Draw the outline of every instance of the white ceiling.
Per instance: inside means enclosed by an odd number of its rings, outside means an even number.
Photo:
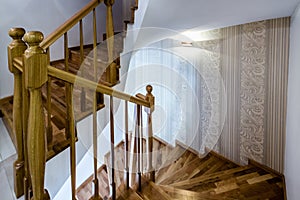
[[[300,0],[149,0],[149,4],[146,11],[142,25],[142,27],[155,27],[166,28],[174,30],[181,30],[195,28],[198,30],[206,30],[240,24],[267,19],[291,16],[299,4]]]

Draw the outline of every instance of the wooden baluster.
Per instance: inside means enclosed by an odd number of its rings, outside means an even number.
[[[97,133],[97,92],[94,92],[93,95],[93,143],[93,160],[94,176],[93,180],[94,186],[94,193],[90,200],[97,200],[101,199],[99,193],[99,183],[97,175],[98,165],[97,159],[98,155],[97,150],[98,152]],[[95,76],[94,77],[94,81],[97,82],[97,34],[96,11],[97,10],[93,9],[93,60],[94,72]]]
[[[129,149],[129,144],[128,137],[129,133],[128,128],[128,101],[125,101],[125,112],[124,110],[125,114],[125,170],[124,168],[125,174],[125,181],[124,179],[126,186],[126,187],[128,190],[130,185],[129,180],[129,151],[128,153]]]
[[[154,110],[155,98],[152,94],[152,89],[153,89],[151,85],[147,85],[146,88],[147,93],[146,95],[146,99],[150,104],[150,108],[145,108],[145,110],[147,113],[147,121],[148,125],[147,126],[148,128],[147,133],[148,131],[147,149],[148,159],[147,164],[148,162],[148,167],[149,177],[151,181],[155,182],[155,170],[153,169],[152,162],[153,143],[153,138],[152,119],[152,114]]]
[[[48,59],[47,55],[42,48],[39,47],[40,42],[42,42],[43,38],[43,34],[37,31],[33,31],[25,34],[24,39],[29,46],[24,55],[25,82],[25,86],[29,91],[30,100],[29,105],[28,128],[28,135],[27,139],[28,151],[28,159],[33,195],[33,200],[46,200],[50,199],[49,195],[45,189],[44,191],[44,178],[46,158],[46,148],[45,144],[46,138],[45,115],[43,110],[42,99],[41,87],[46,83],[48,79],[47,70]]]
[[[68,35],[67,31],[64,35],[64,55],[65,67],[65,71],[68,72],[69,70],[69,57],[68,40]],[[66,128],[65,135],[66,139],[70,139],[71,135],[72,134],[68,131],[70,130],[68,126],[68,119],[66,119]],[[66,84],[65,87],[65,96],[66,102],[67,102],[71,101],[67,98],[69,98],[69,94],[68,93],[70,89],[69,86],[70,88],[69,84]],[[68,112],[70,105],[66,104],[66,106],[67,112]],[[67,116],[68,118],[68,113]]]
[[[137,122],[136,131],[135,136],[136,134],[137,150],[137,175],[138,181],[137,179],[138,185],[138,191],[141,192],[141,166],[140,155],[141,151],[140,153],[141,148],[140,143],[140,132],[141,120],[140,116],[141,106],[139,105],[137,105]]]
[[[143,173],[143,159],[144,155],[143,148],[144,144],[143,146],[143,124],[142,109],[143,108],[141,105],[140,112],[140,132],[139,130],[140,134],[139,136],[140,148],[140,157],[139,155],[140,159],[139,157],[140,161],[140,170],[142,175]]]
[[[96,11],[97,10],[93,9],[93,60],[94,72],[95,76],[94,77],[94,81],[97,82],[99,81],[101,75],[99,74],[99,70],[97,70],[97,66],[98,62],[97,59],[98,55],[97,40],[98,42],[97,35],[97,22]],[[103,94],[96,92],[96,103],[99,104],[103,103]]]
[[[75,126],[73,98],[73,85],[69,83],[65,83],[65,87],[66,89],[65,93],[66,103],[66,111],[67,109],[65,135],[68,140],[69,138],[70,144],[70,158],[71,184],[72,200],[75,200],[76,190],[76,148],[75,141],[76,143],[75,132]],[[68,40],[68,36],[67,31],[64,35],[64,49],[65,67],[65,71],[68,72],[69,70],[69,57]]]
[[[67,124],[68,131],[70,135],[70,153],[71,173],[71,186],[72,196],[72,200],[75,200],[76,190],[76,147],[75,124],[74,111],[73,94],[73,85],[68,83],[67,92],[68,97],[67,100],[67,105],[70,105],[66,108],[68,108],[67,113],[67,120],[68,126]]]
[[[27,48],[27,46],[22,39],[23,35],[25,34],[25,30],[22,28],[11,28],[9,31],[9,35],[13,40],[8,47],[8,61],[9,69],[14,75],[14,87],[13,110],[13,130],[16,141],[17,159],[14,163],[14,190],[17,197],[19,197],[24,194],[24,189],[23,180],[25,175],[24,156],[23,132],[22,119],[22,73],[17,69],[13,65],[13,60],[14,58],[22,56],[24,52]]]
[[[81,19],[79,22],[80,41],[80,64],[82,65],[84,61],[84,52],[83,41],[84,43],[83,34],[83,23]],[[80,95],[81,101],[81,111],[86,111],[86,94],[85,89],[83,86],[81,89],[81,97]],[[83,75],[84,78],[84,70],[82,70],[80,75]]]
[[[97,175],[98,165],[97,159],[98,155],[97,150],[98,152],[97,134],[97,106],[96,95],[96,91],[93,95],[93,132],[93,156],[94,172],[94,176],[93,180],[94,186],[94,195],[89,199],[92,200],[100,200],[101,198],[99,194],[99,183]]]
[[[114,97],[110,96],[110,133],[111,147],[110,152],[111,156],[110,159],[111,157],[110,163],[111,161],[111,194],[112,200],[115,200],[116,198],[116,187],[114,179],[115,170],[114,172],[115,167],[114,150],[114,116],[113,111],[114,113],[113,104],[113,98]]]
[[[110,63],[108,68],[106,70],[106,75],[107,81],[113,84],[117,83],[117,67],[118,67],[116,62],[114,62],[114,27],[113,18],[112,7],[114,3],[114,0],[104,0],[104,4],[105,3],[107,7],[106,26],[106,30],[108,54],[108,63]]]

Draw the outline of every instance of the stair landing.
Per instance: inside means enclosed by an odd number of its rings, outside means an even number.
[[[165,155],[157,155],[153,158],[164,158],[161,162],[168,162],[156,172],[156,182],[147,181],[146,175],[142,179],[142,192],[137,191],[137,186],[133,185],[130,190],[125,189],[123,178],[116,177],[119,181],[117,192],[117,199],[164,199],[168,200],[197,199],[208,199],[217,200],[221,199],[256,200],[264,199],[275,200],[286,200],[284,177],[283,175],[271,169],[251,160],[247,166],[241,166],[223,157],[215,152],[211,152],[202,159],[196,154],[177,144],[178,145],[168,151],[160,151],[160,153]],[[107,181],[98,187],[103,191],[100,194],[103,199],[107,199],[109,194],[109,190],[106,165],[103,165],[98,172],[99,179]],[[90,189],[86,189],[91,183],[91,177],[77,189],[78,200],[88,199],[92,194]],[[119,166],[123,164],[123,156],[118,154],[124,149],[122,142],[115,149],[116,158],[116,162]],[[154,146],[164,149],[164,144],[155,139]],[[176,157],[176,156],[180,151],[182,156]],[[172,160],[173,155],[176,159]]]

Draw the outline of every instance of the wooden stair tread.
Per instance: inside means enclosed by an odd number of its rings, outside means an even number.
[[[99,194],[102,199],[107,199],[109,196],[109,189],[108,176],[106,171],[106,167],[107,166],[103,165],[97,170],[97,176],[99,183]],[[92,175],[78,187],[76,191],[76,195],[78,200],[85,200],[93,196],[93,188],[94,186],[92,182],[93,180],[93,175]]]
[[[153,144],[153,157],[152,164],[154,168],[154,169],[158,169],[166,167],[168,167],[164,165],[166,164],[163,165],[164,161],[169,157],[171,150],[172,152],[172,147],[169,145],[164,144],[162,141],[160,141],[154,137]]]
[[[192,152],[186,150],[181,157],[170,166],[166,169],[162,170],[161,173],[163,172],[164,174],[160,176],[158,174],[156,182],[160,184],[169,184],[180,181],[186,180],[202,175],[210,174],[219,171],[221,171],[237,167],[238,166],[213,154],[208,154],[205,158],[201,158]],[[176,174],[176,176],[172,176],[172,174]]]
[[[149,200],[153,199],[168,200],[172,200],[172,196],[171,198],[162,188],[151,181],[145,181],[147,182],[143,184],[144,186],[143,188],[142,186],[142,191],[138,193],[144,198],[142,199],[149,199]]]
[[[201,164],[201,160],[199,159],[195,159],[187,165],[175,171],[170,171],[164,174],[161,179],[158,180],[157,183],[162,184],[170,184],[178,180],[179,179],[183,179],[187,177],[189,173],[190,172],[191,172]],[[176,176],[172,176],[172,174],[176,174]],[[169,168],[172,169],[172,167]]]
[[[221,198],[210,196],[212,195],[202,194],[198,192],[187,190],[182,189],[173,187],[172,186],[164,185],[159,186],[170,196],[173,198],[171,199],[199,199],[214,200],[218,200]]]
[[[159,181],[163,179],[164,179],[165,175],[164,173],[168,170],[172,163],[173,164],[185,151],[186,150],[180,147],[181,146],[177,146],[174,148],[169,152],[168,153],[164,160],[163,160],[161,165],[157,173],[156,174],[156,180]]]
[[[0,100],[0,110],[1,116],[3,119],[4,124],[7,128],[9,134],[16,149],[16,139],[13,133],[13,96],[9,96],[9,97],[4,98]]]
[[[170,185],[184,189],[187,189],[204,182],[206,181],[210,181],[220,180],[223,178],[227,178],[228,176],[232,176],[236,173],[238,173],[242,171],[248,170],[252,168],[251,166],[246,166],[242,167],[239,167],[223,171],[217,172],[211,174],[205,175],[190,179],[181,181],[179,182],[173,183]]]
[[[126,189],[124,184],[122,184],[122,186],[121,184],[117,190],[117,200],[142,200],[142,197],[139,195],[134,191],[131,188],[127,189]]]
[[[215,196],[220,198],[225,196],[229,198],[248,199],[254,192],[259,193],[258,187],[264,186],[264,187],[269,189],[263,191],[271,194],[276,195],[283,197],[283,191],[281,185],[276,183],[278,183],[282,181],[277,177],[271,174],[259,174],[257,169],[250,166],[244,167],[238,167],[234,169],[227,170],[223,172],[218,172],[213,174],[205,175],[200,176],[200,177],[172,184],[172,186],[181,189],[197,192],[208,195]],[[253,191],[247,194],[248,190]]]
[[[132,186],[133,189],[126,190],[124,186],[123,171],[116,171],[116,183],[119,187],[117,193],[117,199],[170,199],[174,200],[189,199],[209,199],[213,200],[220,199],[279,199],[284,199],[284,184],[281,176],[266,170],[254,164],[252,165],[242,166],[223,158],[215,153],[210,153],[206,156],[201,158],[188,150],[176,146],[169,151],[169,157],[165,157],[166,162],[172,163],[168,167],[162,168],[158,171],[163,178],[155,183],[146,180],[144,176],[142,178],[142,192],[134,192],[137,188],[136,184]],[[115,164],[118,168],[124,169],[124,143],[122,142],[114,148],[116,157]],[[154,140],[153,148],[157,150],[163,149],[165,145],[158,140]],[[106,156],[106,162],[109,167],[109,159],[109,152]],[[175,157],[178,159],[172,161]]]

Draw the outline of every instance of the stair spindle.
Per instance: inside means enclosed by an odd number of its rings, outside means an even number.
[[[149,177],[151,181],[155,182],[155,171],[153,168],[152,163],[153,145],[153,138],[152,119],[152,114],[154,110],[155,98],[152,93],[153,88],[152,87],[151,85],[147,85],[146,88],[147,93],[146,96],[146,102],[147,100],[150,104],[150,108],[145,108],[145,110],[147,114],[147,120],[148,126],[147,124],[148,130],[147,150],[148,158],[147,164],[148,162],[148,167]]]
[[[68,40],[68,35],[67,31],[64,35],[64,55],[65,67],[65,71],[68,72],[69,70],[69,57]],[[66,87],[65,94],[66,102],[67,102],[71,101],[68,99],[69,97],[68,91],[70,90],[69,85],[70,84],[66,84],[65,89]],[[67,130],[70,130],[68,126],[70,124],[66,123],[66,131],[65,134],[66,139],[70,139],[71,135],[71,133]],[[67,111],[71,109],[68,108],[71,106],[67,104],[66,103]],[[69,115],[70,114],[67,114],[67,118]],[[68,119],[66,119],[66,122],[67,122]]]
[[[143,142],[143,121],[142,108],[143,108],[141,105],[139,116],[140,114],[139,118],[140,116],[140,127],[139,131],[140,129],[139,133],[140,133],[139,137],[140,149],[140,153],[139,157],[140,161],[140,170],[142,174],[144,170],[143,158],[144,156],[143,145],[144,147]]]
[[[155,172],[152,165],[152,161],[153,145],[153,138],[152,119],[152,114],[154,110],[155,97],[152,95],[152,91],[153,89],[151,85],[147,85],[146,88],[147,93],[146,95],[140,94],[140,93],[136,95],[138,98],[148,101],[146,102],[149,102],[149,108],[147,107],[146,106],[144,110],[147,114],[147,129],[148,139],[146,140],[147,144],[147,169],[148,175],[150,180],[154,182],[155,180]],[[141,133],[141,138],[143,137],[143,133]],[[141,125],[142,126],[142,120],[140,121]],[[141,132],[143,129],[143,127],[142,127],[141,128]],[[140,115],[142,118],[142,113]],[[142,146],[142,142],[141,140],[141,144]],[[143,147],[142,150],[140,151],[143,151]]]
[[[97,150],[98,152],[97,134],[97,101],[96,92],[94,92],[93,97],[93,123],[93,156],[94,172],[94,176],[93,180],[94,186],[94,195],[89,199],[92,200],[99,200],[101,199],[99,195],[99,183],[97,175],[98,165],[97,159],[98,155]]]
[[[47,68],[48,64],[48,56],[44,51],[39,45],[43,38],[43,34],[37,31],[33,31],[25,34],[24,39],[29,46],[24,55],[25,86],[29,91],[30,102],[29,103],[28,130],[27,144],[28,146],[28,161],[31,180],[33,195],[33,200],[46,200],[50,199],[48,192],[44,188],[44,176],[45,172],[46,152],[45,153],[46,148],[45,144],[46,138],[45,115],[43,109],[42,102],[42,98],[41,87],[47,82],[48,78],[48,72]]]
[[[94,175],[93,179],[94,189],[94,193],[92,197],[89,199],[93,200],[97,200],[101,199],[99,195],[99,183],[97,175],[98,166],[97,159],[98,155],[97,153],[98,149],[97,136],[97,104],[98,100],[97,99],[98,93],[94,91],[93,96],[93,144],[93,159]],[[97,75],[97,26],[96,15],[96,11],[97,10],[93,9],[93,53],[94,81],[96,82],[98,78]]]
[[[80,64],[82,65],[84,61],[84,49],[83,42],[84,44],[83,31],[83,22],[81,19],[79,22],[80,41]],[[81,103],[81,110],[82,112],[86,111],[86,94],[85,89],[83,86],[81,89],[80,101]],[[81,73],[84,73],[84,70],[82,70]],[[84,74],[80,74],[84,76],[82,77],[85,77]]]
[[[115,60],[114,62],[114,29],[113,16],[112,7],[115,1],[113,0],[104,0],[104,2],[107,8],[106,23],[106,32],[108,55],[108,61],[109,65],[106,70],[106,75],[107,81],[113,84],[117,83],[117,69],[118,65],[117,64]]]
[[[137,105],[137,122],[136,131],[135,135],[136,133],[137,150],[137,175],[138,181],[137,179],[138,183],[138,191],[141,192],[141,163],[140,156],[141,152],[140,149],[141,151],[140,134],[140,130],[141,120],[140,116],[141,106],[139,105]]]
[[[130,179],[129,176],[129,143],[128,138],[129,134],[128,127],[128,101],[125,101],[125,112],[124,110],[125,114],[125,170],[124,168],[125,172],[125,181],[126,187],[128,190],[130,186],[129,179]]]
[[[17,159],[14,163],[14,190],[17,197],[19,197],[24,194],[24,190],[23,180],[25,175],[24,156],[23,130],[22,119],[22,72],[15,68],[12,63],[14,58],[22,56],[27,47],[25,43],[22,39],[23,35],[25,34],[25,30],[22,28],[11,28],[9,31],[9,36],[14,40],[9,44],[8,49],[8,63],[10,72],[14,74],[14,87],[13,110],[13,132],[15,136],[16,140]]]
[[[110,96],[110,133],[111,131],[110,135],[111,147],[110,151],[111,159],[110,161],[111,165],[111,196],[112,200],[115,200],[116,198],[116,187],[114,179],[115,175],[115,166],[114,149],[114,116],[113,112],[114,112],[113,102],[113,98],[114,97]]]

